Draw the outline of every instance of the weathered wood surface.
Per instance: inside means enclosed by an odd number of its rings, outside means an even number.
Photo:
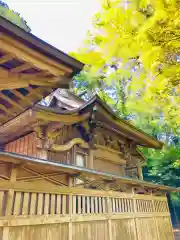
[[[48,239],[78,240],[88,239],[116,240],[120,239],[129,240],[173,240],[173,233],[170,220],[170,216],[166,198],[162,196],[161,197],[150,195],[141,195],[130,193],[124,193],[108,191],[99,191],[90,189],[76,188],[70,184],[69,187],[56,187],[55,190],[49,189],[45,184],[41,185],[41,189],[34,183],[20,182],[16,182],[16,169],[11,172],[11,181],[0,181],[0,239],[5,240],[13,240],[17,239],[21,240]]]

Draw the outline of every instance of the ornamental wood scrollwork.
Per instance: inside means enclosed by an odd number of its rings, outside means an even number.
[[[61,151],[59,152],[63,151],[67,151],[71,149],[74,145],[80,145],[80,147],[85,148],[89,148],[88,144],[82,139],[80,138],[75,138],[73,139],[67,143],[63,145],[52,144],[51,148],[49,150],[58,152]]]

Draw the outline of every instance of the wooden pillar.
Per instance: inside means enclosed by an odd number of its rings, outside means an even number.
[[[6,203],[5,216],[9,216],[12,215],[13,198],[14,196],[14,189],[9,189],[8,193],[7,194],[7,199]],[[16,165],[12,164],[11,167],[10,179],[10,183],[14,183],[16,180],[17,174],[17,170]],[[7,226],[8,227],[4,227],[3,230],[2,236],[2,240],[8,240],[9,238],[9,227]]]
[[[94,169],[94,152],[91,148],[89,151],[89,161],[88,168],[93,169]]]
[[[140,162],[137,166],[138,176],[139,180],[143,180],[143,177],[142,168],[140,164]]]
[[[48,152],[46,148],[45,149],[46,141],[45,139],[37,138],[37,157],[41,159],[47,160],[48,158]]]
[[[73,203],[72,198],[73,198],[72,193],[69,193],[69,203],[68,201],[69,215],[70,219],[68,229],[69,227],[68,231],[69,229],[69,235],[68,233],[69,237],[68,240],[72,240],[73,238],[73,231],[72,216],[72,212],[73,214],[72,209],[73,211],[72,206]],[[73,178],[71,177],[69,177],[68,182],[68,186],[71,188],[73,185]]]
[[[35,129],[34,129],[36,133],[37,147],[37,157],[41,159],[47,160],[48,158],[48,150],[47,152],[48,139],[47,135],[46,128],[39,125],[40,126],[35,127]]]

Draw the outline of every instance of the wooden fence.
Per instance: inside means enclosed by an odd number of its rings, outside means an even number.
[[[21,182],[11,183],[7,181],[0,181],[0,240],[43,240],[47,239],[60,240],[116,240],[120,239],[125,240],[170,240],[174,239],[171,224],[169,211],[166,198],[149,195],[142,195],[126,193],[127,194],[110,191],[100,191],[94,190],[63,187],[64,188],[56,187],[49,189],[45,186],[38,186],[31,183],[23,183]]]

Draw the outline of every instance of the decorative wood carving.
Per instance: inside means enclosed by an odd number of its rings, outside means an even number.
[[[49,150],[58,152],[58,151],[62,152],[60,151],[67,151],[71,149],[74,145],[79,145],[83,148],[89,148],[89,146],[83,139],[79,138],[75,138],[73,139],[66,144],[62,145],[52,144],[51,148]]]
[[[117,134],[109,130],[98,127],[97,127],[95,132],[93,136],[93,141],[95,146],[96,145],[101,146],[115,151],[116,153],[121,152],[120,149],[120,144],[118,136],[116,136]]]

